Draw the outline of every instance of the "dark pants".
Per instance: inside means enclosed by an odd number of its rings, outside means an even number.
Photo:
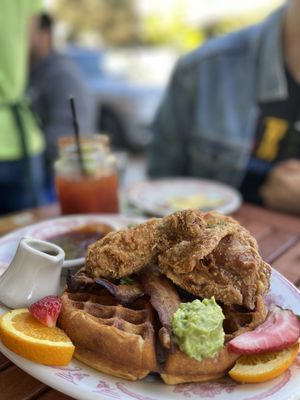
[[[32,170],[35,195],[33,197],[32,189],[28,184],[28,180],[26,177],[26,171],[24,171],[24,162],[20,161],[14,161],[0,162],[0,214],[4,214],[40,205],[45,205],[48,201],[47,191],[45,177],[45,172],[44,159],[42,155],[39,155],[30,157],[31,170]]]

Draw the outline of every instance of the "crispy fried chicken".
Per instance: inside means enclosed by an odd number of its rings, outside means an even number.
[[[271,270],[270,266],[262,260],[258,252],[257,242],[246,229],[242,228],[238,223],[231,218],[214,213],[203,214],[203,220],[207,223],[202,228],[201,234],[193,241],[182,241],[175,245],[159,256],[159,270],[180,287],[199,297],[206,298],[213,296],[219,301],[227,305],[236,304],[243,305],[250,309],[254,309],[257,296],[268,290]]]
[[[92,277],[118,278],[132,274],[137,272],[147,265],[157,262],[158,255],[166,250],[171,246],[183,240],[193,241],[201,234],[202,214],[191,211],[186,211],[173,214],[164,218],[155,218],[131,228],[109,233],[102,239],[89,246],[86,261],[85,268],[88,274]]]
[[[158,239],[160,232],[161,219],[152,219],[135,227],[109,233],[102,239],[89,246],[85,266],[87,273],[92,277],[118,278],[129,275],[140,270],[145,266],[155,261],[157,258],[159,250],[158,245]]]
[[[119,278],[135,273],[152,263],[158,263],[160,271],[180,287],[198,297],[207,298],[214,296],[219,301],[226,305],[239,304],[253,311],[258,296],[268,291],[271,268],[259,255],[256,240],[232,218],[215,213],[202,213],[198,211],[187,210],[172,214],[161,219],[152,219],[136,227],[116,232],[109,233],[106,237],[90,246],[86,262],[86,272],[93,277]]]

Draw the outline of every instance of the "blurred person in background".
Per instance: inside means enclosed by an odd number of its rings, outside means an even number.
[[[246,201],[262,205],[282,211],[300,213],[300,0],[291,0],[261,23],[219,38],[212,39],[203,46],[179,60],[172,75],[168,88],[153,125],[154,135],[149,157],[149,175],[153,177],[176,176],[191,176],[213,179],[227,183],[239,189]]]
[[[86,87],[79,71],[70,59],[54,50],[53,39],[53,20],[50,15],[43,13],[37,18],[37,23],[32,31],[31,38],[30,61],[30,72],[28,88],[27,92],[30,99],[32,107],[40,122],[46,141],[46,149],[45,160],[47,176],[48,200],[55,200],[55,194],[53,180],[53,163],[57,156],[58,149],[57,142],[60,137],[65,136],[73,135],[73,130],[72,119],[69,102],[69,97],[73,96],[75,101],[78,120],[81,134],[90,134],[94,132],[94,106],[93,99]]]
[[[29,28],[35,24],[34,14],[42,12],[42,2],[38,0],[2,0],[0,18],[0,154],[0,214],[7,213],[41,204],[45,201],[43,166],[43,160],[44,140],[27,102],[24,95],[27,76],[28,44]]]

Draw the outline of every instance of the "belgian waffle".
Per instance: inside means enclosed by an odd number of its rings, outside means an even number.
[[[154,340],[153,317],[153,310],[147,298],[141,298],[126,307],[118,303],[115,298],[103,288],[94,293],[73,293],[65,292],[62,296],[62,310],[59,320],[59,325],[70,337],[76,347],[74,357],[99,371],[112,375],[130,380],[141,379],[157,368]]]
[[[206,381],[224,377],[239,356],[227,350],[226,342],[242,332],[253,329],[264,321],[266,314],[263,298],[259,295],[254,312],[241,307],[231,306],[222,306],[225,317],[224,325],[225,335],[225,345],[214,358],[209,358],[200,362],[185,355],[175,343],[171,349],[162,349],[158,344],[159,326],[148,296],[141,297],[129,305],[123,305],[105,289],[101,289],[90,286],[87,292],[83,291],[72,293],[65,291],[62,297],[63,308],[58,321],[59,325],[68,335],[76,346],[75,358],[96,369],[107,374],[131,380],[141,379],[151,372],[160,372],[161,376],[165,383],[172,384]],[[160,363],[156,360],[160,352]]]

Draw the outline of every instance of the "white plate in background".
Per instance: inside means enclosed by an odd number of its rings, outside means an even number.
[[[138,209],[148,214],[161,217],[182,209],[190,208],[205,211],[215,210],[223,214],[229,214],[237,210],[241,204],[241,197],[238,191],[227,185],[214,181],[202,179],[184,178],[172,178],[170,179],[164,179],[143,181],[128,187],[125,190],[128,201]]]

